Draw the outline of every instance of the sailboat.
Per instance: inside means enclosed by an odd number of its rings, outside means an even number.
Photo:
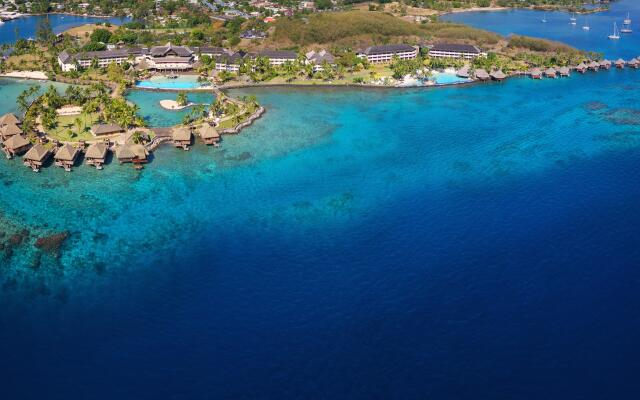
[[[588,22],[588,18],[587,17],[585,24],[582,28],[583,30],[588,31],[590,30],[590,27]]]
[[[613,34],[609,35],[608,38],[612,40],[616,40],[620,39],[620,34],[617,28],[617,25],[614,21],[614,27]]]
[[[545,12],[542,20],[540,20],[544,23],[548,22],[547,21],[546,14],[546,12]]]
[[[577,20],[575,16],[575,13],[573,13],[570,19],[570,21],[571,21],[574,26],[575,24],[575,23]]]
[[[633,32],[631,28],[630,24],[626,24],[622,26],[624,27],[619,31],[622,33],[631,33]]]
[[[627,15],[626,20],[625,18],[623,22],[624,24],[625,25],[630,25],[632,21],[631,21],[630,17],[630,13],[627,13]]]

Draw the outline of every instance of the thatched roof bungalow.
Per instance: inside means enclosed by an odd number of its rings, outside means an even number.
[[[494,80],[498,81],[502,81],[506,78],[506,74],[501,70],[496,70],[498,71],[492,71],[490,75],[490,77]]]
[[[12,113],[8,113],[1,116],[0,117],[0,127],[10,124],[18,125],[22,122],[16,117],[16,115]]]
[[[588,69],[594,71],[598,71],[598,70],[600,66],[599,62],[593,61],[591,61],[588,65]]]
[[[76,160],[80,153],[79,149],[69,144],[65,144],[59,147],[54,156],[55,165],[61,167],[65,169],[65,171],[70,172],[72,167],[74,166]]]
[[[543,73],[542,75],[542,71],[538,68],[533,68],[529,73],[532,79],[542,79]]]
[[[41,144],[37,144],[32,147],[28,151],[23,158],[24,165],[30,167],[35,172],[39,172],[41,168],[50,156],[50,151],[45,147]]]
[[[604,59],[605,60],[601,60],[599,64],[601,66],[599,67],[607,70],[610,69],[610,68],[612,64],[610,60]]]
[[[559,75],[562,77],[569,77],[570,75],[570,68],[566,67],[561,67],[558,71]]]
[[[587,66],[584,62],[582,62],[575,68],[577,72],[581,73],[585,73],[588,67]]]
[[[638,69],[640,65],[640,61],[638,59],[634,58],[627,62],[627,64],[632,68],[637,69]]]
[[[31,144],[28,140],[21,135],[15,135],[3,142],[3,149],[8,159],[12,158],[17,154],[19,154],[27,150]]]
[[[10,122],[0,127],[0,135],[2,139],[2,140],[6,140],[11,137],[15,135],[22,135],[23,133],[22,129],[19,126],[12,122]]]
[[[556,78],[557,76],[557,72],[553,67],[549,67],[546,71],[545,69],[545,76],[549,78]]]
[[[475,78],[481,81],[486,81],[492,78],[490,76],[485,69],[478,69],[476,70],[475,71]]]
[[[124,128],[116,124],[97,124],[92,126],[90,130],[93,136],[100,136],[117,134],[125,132]]]
[[[623,59],[619,59],[615,61],[615,66],[620,69],[623,69],[625,67],[626,63]]]
[[[175,147],[180,147],[185,150],[189,150],[189,146],[191,145],[192,136],[190,128],[181,126],[182,127],[177,127],[172,129],[172,141]]]
[[[204,123],[198,130],[199,135],[203,141],[207,145],[211,145],[218,146],[220,139],[220,135],[214,127],[207,123]]]
[[[116,147],[116,156],[120,164],[127,163],[145,163],[149,160],[147,158],[149,153],[143,145],[137,144],[127,144]]]
[[[469,71],[469,66],[466,65],[456,72],[456,76],[462,78],[466,78],[467,80],[470,76]]]
[[[96,169],[101,170],[103,165],[105,164],[108,151],[108,145],[105,143],[94,143],[89,146],[86,151],[85,156],[85,160],[88,165],[92,165],[96,167]]]

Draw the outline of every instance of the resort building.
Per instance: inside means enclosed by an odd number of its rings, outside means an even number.
[[[84,52],[76,54],[70,54],[65,50],[58,55],[58,63],[63,71],[67,72],[70,71],[75,70],[79,67],[84,68],[88,68],[95,62],[99,68],[104,68],[113,63],[120,65],[126,62],[129,62],[135,64],[141,60],[142,55],[137,55],[128,49],[113,49],[115,50],[98,51]]]
[[[54,156],[55,164],[56,166],[61,167],[65,169],[65,171],[70,172],[75,163],[77,158],[80,153],[79,149],[69,144],[65,144],[59,147]]]
[[[99,170],[103,169],[103,165],[105,164],[108,151],[108,145],[105,143],[95,143],[90,145],[87,149],[85,156],[86,164],[95,166]]]
[[[265,39],[267,36],[266,32],[262,31],[255,30],[251,29],[253,30],[248,30],[244,31],[240,34],[240,38],[243,39],[251,39],[249,40],[258,39]]]
[[[164,46],[156,46],[151,48],[146,59],[149,68],[162,71],[183,70],[189,70],[193,68],[193,64],[195,60],[194,53],[192,50],[185,46],[175,46],[170,43]]]
[[[283,64],[287,62],[292,62],[296,61],[297,57],[296,53],[292,51],[265,50],[258,53],[256,57],[264,57],[268,58],[272,66],[278,66]]]
[[[25,166],[29,167],[35,172],[39,172],[42,167],[49,157],[51,152],[41,144],[37,144],[32,147],[28,151],[23,158],[23,162]]]
[[[393,45],[372,46],[363,51],[358,53],[358,57],[365,58],[371,63],[390,63],[394,57],[402,60],[407,59],[415,59],[418,54],[418,48],[404,44],[391,44]]]
[[[429,50],[429,56],[439,58],[460,58],[470,60],[483,55],[482,50],[476,46],[465,44],[434,44]]]
[[[217,71],[238,72],[240,68],[241,63],[246,54],[247,53],[241,52],[235,52],[237,53],[225,54],[216,58],[216,63],[215,68]]]
[[[217,147],[219,144],[220,136],[216,129],[208,123],[204,123],[199,129],[198,132],[205,145],[213,145]]]
[[[333,55],[324,49],[318,52],[311,51],[306,54],[307,63],[313,65],[313,71],[316,72],[323,71],[323,66],[325,63],[329,65],[335,65],[335,59]]]
[[[19,154],[27,150],[31,144],[28,140],[21,135],[16,135],[3,142],[3,149],[8,159],[12,158],[17,154]]]
[[[118,125],[114,124],[96,124],[91,127],[90,130],[93,136],[100,136],[117,134],[125,132],[125,129]]]
[[[222,56],[226,54],[230,54],[229,50],[225,49],[221,47],[200,47],[194,49],[196,56],[196,61],[200,59],[200,57],[205,55],[214,59],[218,57]]]

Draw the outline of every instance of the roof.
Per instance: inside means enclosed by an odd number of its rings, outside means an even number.
[[[397,53],[414,51],[416,49],[410,45],[404,44],[389,44],[391,45],[372,46],[367,48],[363,53],[367,55],[372,55],[392,53]]]
[[[545,72],[545,74],[556,74],[556,70],[552,67],[549,67]]]
[[[126,49],[116,49],[112,50],[83,52],[74,55],[76,59],[86,60],[99,59],[122,58],[127,58],[131,53]]]
[[[199,135],[200,135],[202,139],[206,139],[219,138],[220,136],[216,129],[209,124],[205,122],[199,129]]]
[[[85,156],[86,158],[99,159],[103,159],[105,158],[107,153],[108,147],[105,143],[95,143],[90,145],[87,149]]]
[[[8,136],[19,135],[23,133],[22,128],[21,130],[18,126],[13,123],[9,123],[1,128],[0,127],[0,132],[1,132],[3,136]]]
[[[533,68],[530,72],[531,75],[541,75],[542,73],[540,69],[538,68]]]
[[[29,144],[30,143],[27,139],[20,135],[15,135],[8,139],[4,142],[4,146],[9,149],[17,149],[25,146]]]
[[[47,149],[41,144],[37,144],[33,146],[32,146],[27,153],[23,157],[25,160],[36,161],[40,162],[44,160],[49,153]]]
[[[201,54],[205,54],[220,55],[224,54],[228,51],[227,50],[221,47],[201,47],[196,50]]]
[[[67,63],[71,61],[72,61],[73,58],[72,57],[67,50],[65,50],[58,54],[58,56],[59,60],[63,63]]]
[[[579,64],[576,68],[577,69],[583,69],[587,68],[586,64],[583,62]]]
[[[620,58],[621,59],[616,60],[616,64],[624,64],[625,62],[624,60]]]
[[[150,54],[154,57],[165,57],[170,55],[174,55],[180,57],[188,57],[192,56],[193,52],[188,47],[184,46],[175,46],[168,42],[165,46],[155,46],[150,49]]]
[[[93,135],[103,135],[117,133],[124,131],[124,130],[121,126],[114,124],[96,124],[91,127],[91,131]]]
[[[3,115],[0,117],[0,125],[3,125],[11,123],[15,124],[19,124],[20,120],[12,113],[8,113]]]
[[[78,153],[78,149],[69,144],[65,144],[59,148],[56,153],[54,157],[56,160],[69,161],[73,161]]]
[[[495,78],[496,79],[502,79],[506,78],[506,76],[502,70],[498,70],[491,73],[491,77]]]
[[[430,51],[454,52],[480,54],[481,50],[477,46],[466,44],[450,44],[444,43],[442,44],[434,44]]]
[[[559,70],[560,73],[563,74],[568,74],[570,71],[571,70],[567,67],[561,67]]]
[[[241,59],[243,59],[246,54],[247,53],[241,52],[235,52],[237,53],[227,54],[217,57],[216,62],[216,63],[227,64],[235,64],[239,63]]]
[[[143,145],[137,144],[130,145],[126,144],[116,148],[116,157],[119,159],[134,159],[132,158],[146,159],[148,153],[146,149]]]
[[[476,71],[475,69],[475,74],[476,78],[485,79],[490,77],[486,70],[482,69],[477,69]]]
[[[611,61],[605,59],[605,60],[600,61],[600,65],[609,66],[611,65]]]
[[[191,132],[189,128],[183,127],[179,127],[172,129],[172,138],[173,140],[182,141],[186,141],[191,140]]]
[[[312,51],[311,51],[306,54],[306,58],[310,61],[316,64],[321,64],[326,61],[327,63],[332,64],[336,61],[333,55],[324,49],[318,52]]]
[[[259,51],[258,56],[270,58],[283,59],[291,59],[295,60],[297,58],[297,54],[295,52],[291,51],[266,50],[264,50],[260,52]]]
[[[469,66],[465,65],[459,70],[458,70],[456,74],[458,77],[467,78],[469,77]]]

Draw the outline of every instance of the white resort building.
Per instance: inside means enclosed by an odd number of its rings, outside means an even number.
[[[326,63],[331,66],[335,65],[335,59],[333,55],[327,51],[323,49],[323,50],[317,52],[315,51],[311,51],[306,54],[307,63],[313,65],[313,71],[316,72],[323,71],[323,65]]]
[[[473,59],[480,56],[484,55],[481,49],[476,46],[472,45],[464,44],[434,44],[429,50],[429,57],[446,58],[454,58]]]
[[[396,57],[402,60],[407,59],[413,59],[417,57],[418,53],[418,48],[405,44],[391,44],[393,45],[372,46],[363,51],[358,53],[358,57],[365,58],[371,63],[390,63],[394,57]]]
[[[164,71],[181,70],[188,70],[192,69],[195,60],[194,53],[191,49],[185,46],[175,46],[170,43],[164,46],[153,46],[150,50],[146,60],[150,70],[151,69]]]
[[[259,57],[265,57],[269,59],[271,65],[277,66],[281,65],[287,62],[292,62],[296,61],[297,57],[296,53],[292,51],[265,50],[263,50],[256,55]]]

